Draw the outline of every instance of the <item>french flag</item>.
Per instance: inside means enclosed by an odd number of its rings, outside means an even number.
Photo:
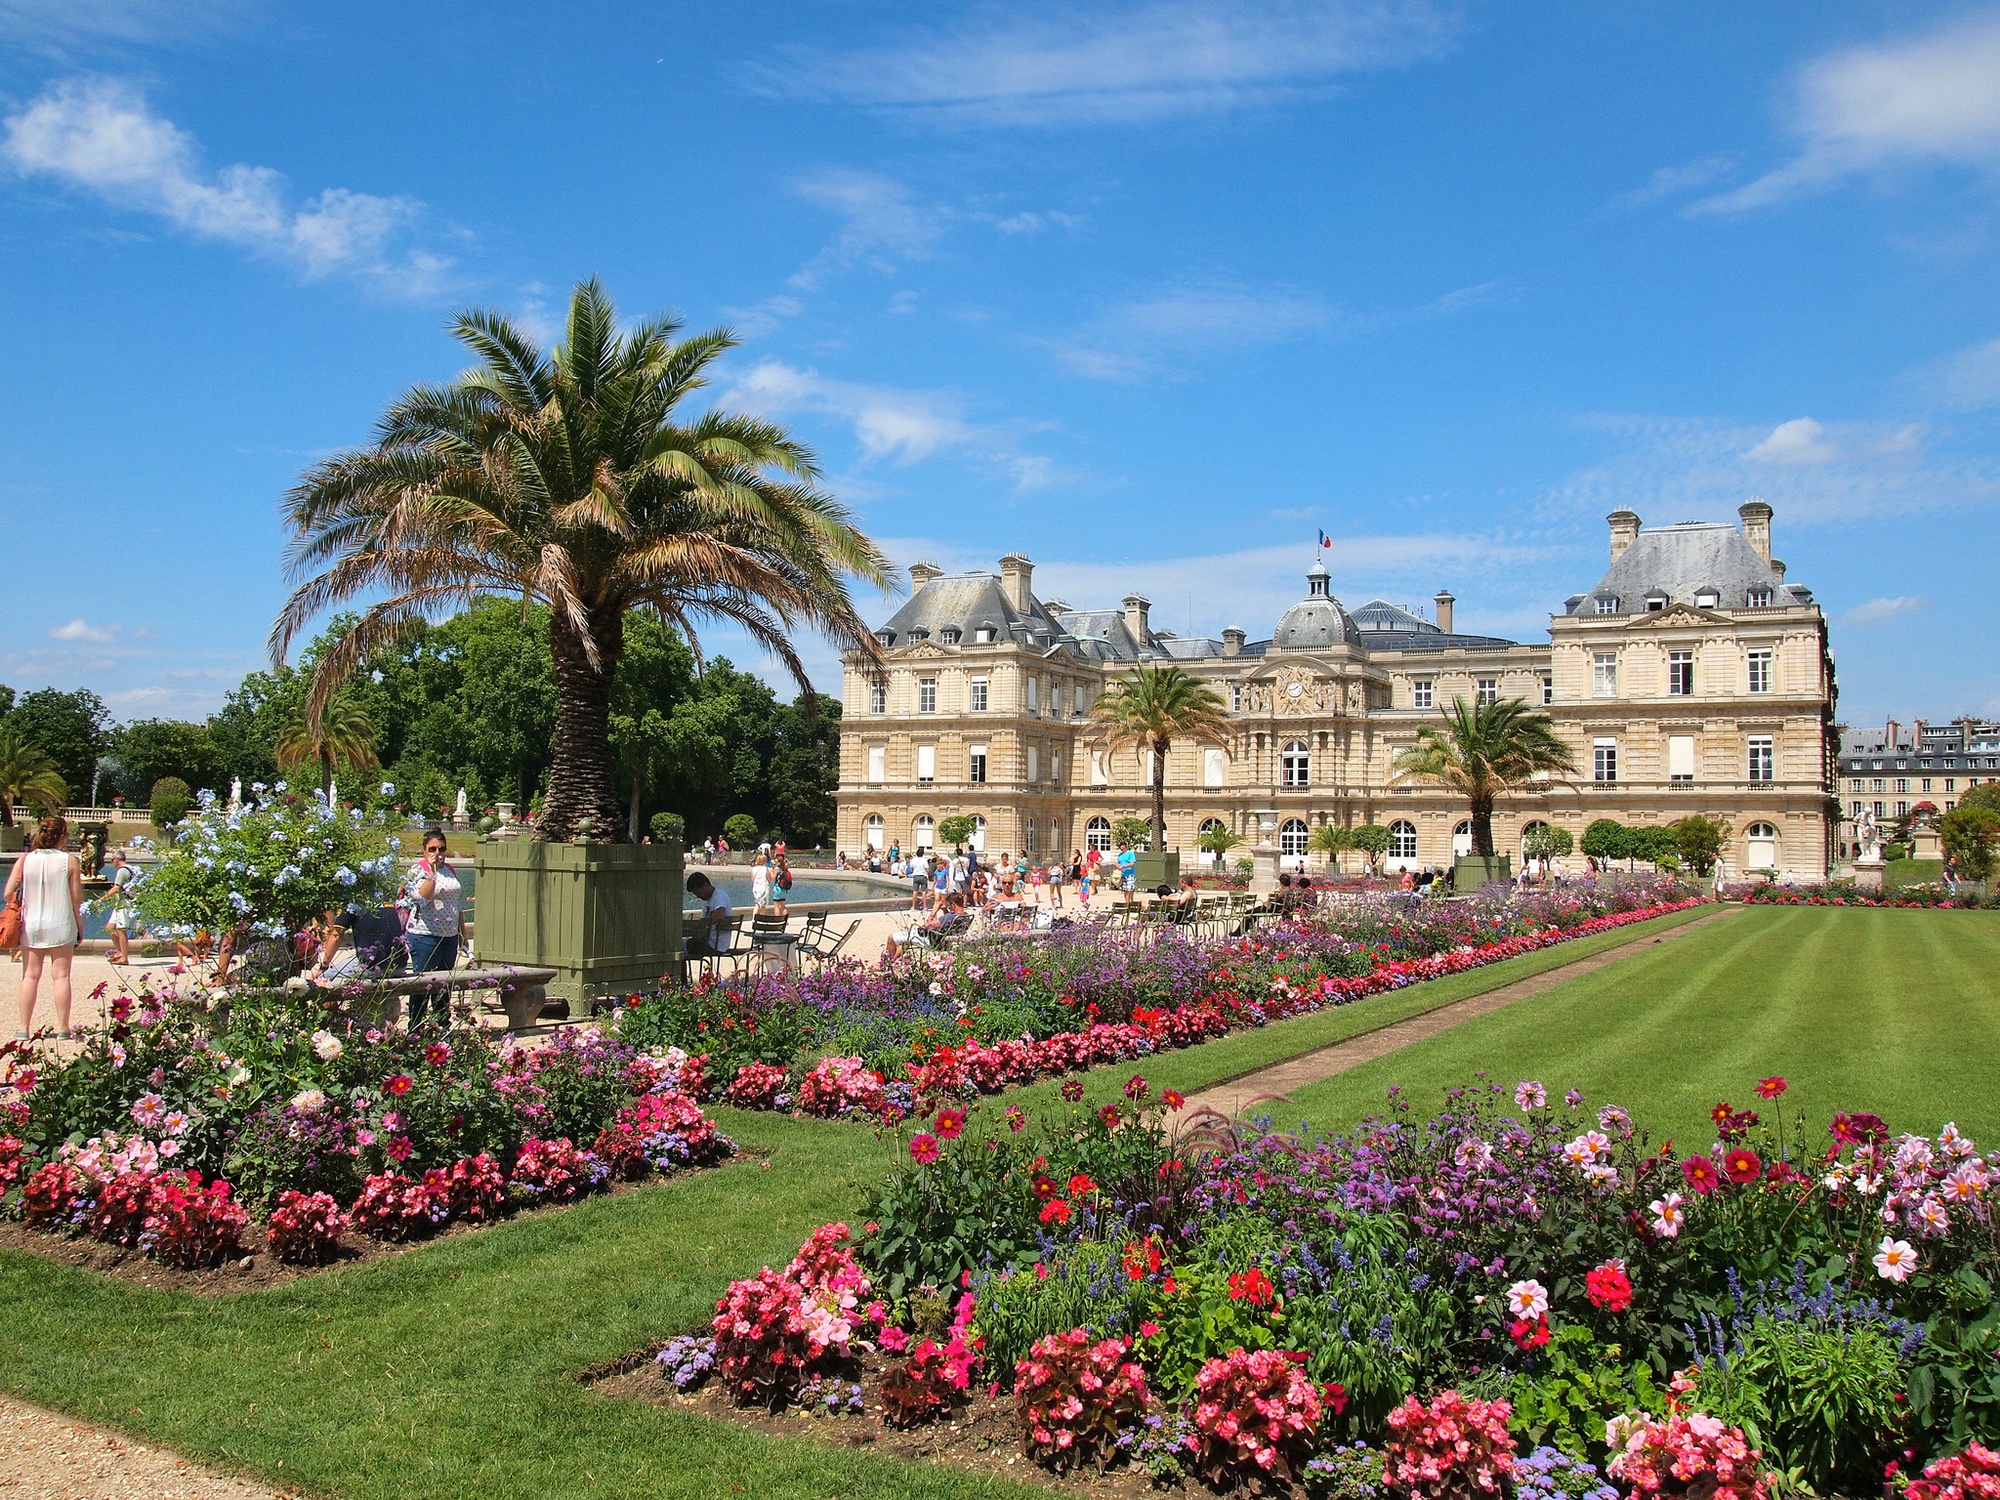
[[[1318,543],[1320,548],[1330,548],[1332,544],[1329,536],[1322,529],[1318,533]]]

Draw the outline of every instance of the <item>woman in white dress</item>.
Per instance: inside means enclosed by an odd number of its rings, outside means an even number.
[[[754,912],[761,913],[771,904],[772,869],[769,854],[760,850],[754,857],[751,871]]]
[[[61,815],[43,818],[33,839],[33,848],[16,859],[0,901],[12,901],[18,891],[22,907],[25,968],[19,990],[19,1024],[16,1039],[30,1035],[44,969],[48,970],[59,1038],[69,1039],[72,1001],[71,969],[79,933],[79,914],[83,899],[79,862],[64,848],[69,830]]]

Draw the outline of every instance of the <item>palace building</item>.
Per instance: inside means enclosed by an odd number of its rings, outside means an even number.
[[[1037,598],[1030,559],[1012,553],[992,572],[949,576],[927,562],[911,566],[912,596],[877,632],[883,667],[850,653],[845,665],[837,843],[844,849],[932,846],[940,818],[959,813],[978,819],[976,843],[1041,858],[1109,840],[1114,819],[1150,816],[1151,768],[1140,755],[1093,750],[1086,735],[1090,703],[1135,665],[1174,662],[1216,687],[1231,711],[1226,745],[1173,744],[1165,773],[1168,846],[1193,854],[1200,831],[1218,822],[1254,845],[1261,814],[1274,814],[1285,864],[1298,863],[1315,824],[1385,824],[1392,832],[1389,867],[1445,865],[1471,845],[1466,808],[1448,791],[1395,781],[1392,762],[1452,700],[1516,698],[1545,707],[1576,754],[1577,775],[1502,801],[1495,818],[1495,848],[1518,855],[1525,832],[1545,821],[1580,835],[1593,819],[1661,825],[1698,811],[1729,823],[1726,873],[1772,870],[1801,880],[1825,876],[1835,836],[1834,673],[1823,612],[1770,554],[1772,508],[1756,499],[1739,508],[1740,525],[1694,522],[1648,528],[1628,509],[1610,515],[1610,567],[1594,589],[1567,599],[1541,644],[1456,632],[1451,593],[1436,595],[1434,620],[1378,599],[1350,611],[1331,594],[1324,565],[1308,570],[1304,594],[1260,641],[1233,627],[1216,640],[1180,637],[1152,627],[1147,598],[1128,594],[1114,610]]]

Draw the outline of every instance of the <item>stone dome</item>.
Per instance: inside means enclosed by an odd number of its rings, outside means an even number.
[[[1322,562],[1315,561],[1308,573],[1308,596],[1283,614],[1274,630],[1271,645],[1273,650],[1322,648],[1356,641],[1357,628],[1329,589],[1330,574]]]

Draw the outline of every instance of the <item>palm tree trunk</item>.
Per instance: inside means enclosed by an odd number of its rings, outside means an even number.
[[[615,763],[609,737],[609,713],[612,684],[623,649],[623,615],[613,609],[607,618],[592,617],[591,626],[598,659],[593,666],[583,637],[560,611],[552,612],[550,629],[557,702],[548,794],[536,833],[537,839],[565,841],[577,836],[581,820],[587,820],[592,838],[619,840],[624,820],[615,782]]]
[[[1474,855],[1490,859],[1494,853],[1492,830],[1493,802],[1491,798],[1474,797],[1471,804],[1471,827]]]
[[[1164,780],[1169,742],[1161,739],[1153,746],[1152,785],[1153,817],[1154,828],[1152,852],[1164,855],[1166,848],[1164,814]]]

